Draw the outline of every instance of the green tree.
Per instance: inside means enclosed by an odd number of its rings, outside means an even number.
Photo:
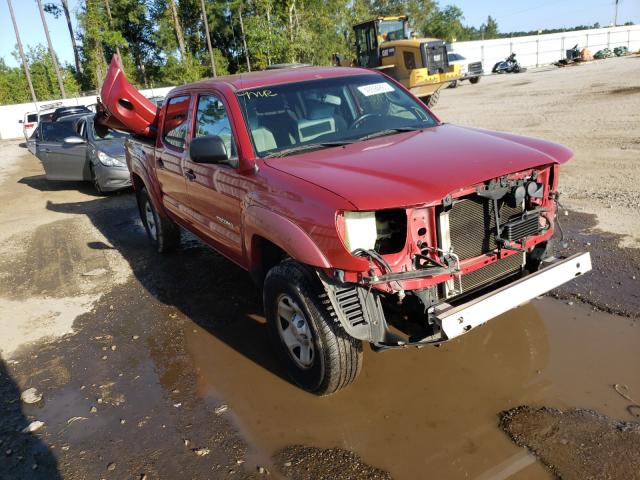
[[[436,6],[433,8],[431,14],[427,17],[426,22],[419,26],[420,30],[424,35],[442,39],[448,42],[458,40],[460,36],[464,34],[465,28],[462,22],[464,18],[462,10],[458,7],[454,5],[449,5],[442,9]]]
[[[483,32],[484,39],[490,39],[499,38],[499,34],[498,25],[495,19],[489,15],[487,19],[486,23],[482,24],[481,28],[481,32]]]

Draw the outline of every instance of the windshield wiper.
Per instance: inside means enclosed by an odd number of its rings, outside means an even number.
[[[263,158],[273,158],[284,157],[296,153],[306,151],[347,145],[355,142],[352,140],[340,140],[338,141],[331,141],[300,145],[292,147],[268,154]]]
[[[408,132],[422,130],[426,127],[398,127],[394,128],[386,129],[366,135],[357,139],[359,141],[363,141],[379,137],[390,135],[396,133]]]

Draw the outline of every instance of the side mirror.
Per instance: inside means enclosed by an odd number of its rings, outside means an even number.
[[[191,160],[196,163],[209,164],[214,164],[227,162],[229,159],[225,144],[221,138],[218,135],[195,137],[190,143],[189,152]]]
[[[85,140],[82,138],[78,136],[70,136],[65,138],[64,137],[63,143],[69,145],[75,145],[84,144]]]
[[[22,120],[18,120],[19,125],[20,124],[23,124],[25,122]]]

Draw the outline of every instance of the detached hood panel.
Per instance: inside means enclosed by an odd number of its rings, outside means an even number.
[[[563,146],[537,139],[497,132],[493,132],[450,125],[442,125],[419,132],[402,133],[341,147],[332,148],[286,157],[267,160],[268,165],[334,192],[350,202],[359,210],[372,210],[407,206],[440,201],[443,197],[457,189],[469,186],[493,178],[534,167],[557,163],[564,163],[571,158],[572,152]]]

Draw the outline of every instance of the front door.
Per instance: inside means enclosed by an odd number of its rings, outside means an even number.
[[[193,162],[187,157],[184,164],[190,213],[194,220],[196,227],[204,233],[218,248],[222,253],[239,262],[242,258],[241,219],[241,200],[249,189],[248,179],[237,171],[238,159],[236,144],[225,105],[218,94],[200,94],[197,100],[192,138],[203,136],[216,135],[222,138],[225,144],[229,158],[228,162],[223,164],[200,164]]]
[[[37,143],[37,157],[41,160],[47,180],[86,180],[87,160],[87,148],[86,143],[76,144],[63,143],[66,137],[77,137],[78,134],[75,129],[75,121],[60,121],[58,122],[46,122],[42,124],[41,138]]]
[[[168,209],[176,212],[184,210],[186,195],[186,183],[183,170],[183,159],[186,154],[186,141],[188,132],[190,104],[191,99],[190,95],[181,95],[170,98],[167,102],[164,114],[161,138],[157,139],[156,158],[156,173],[161,187],[163,204]]]

